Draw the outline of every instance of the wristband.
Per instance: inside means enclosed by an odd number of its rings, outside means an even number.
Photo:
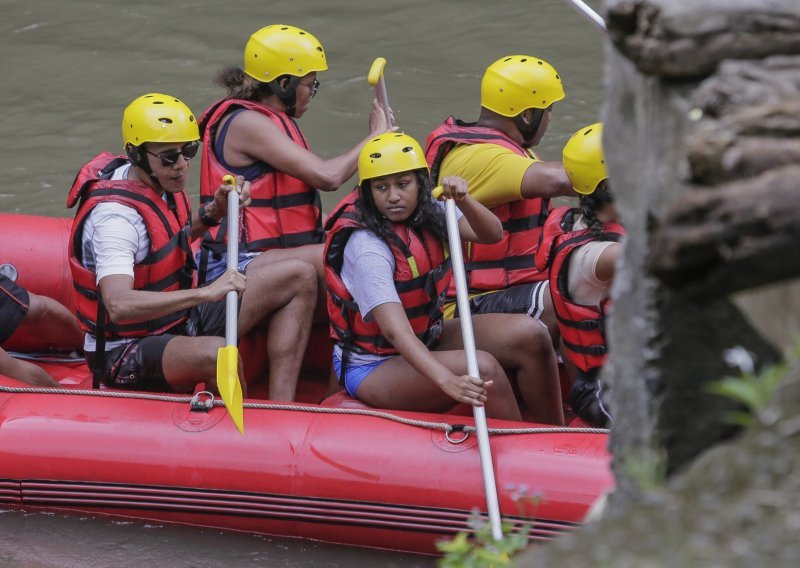
[[[214,219],[207,215],[205,205],[201,205],[198,210],[198,214],[200,219],[202,223],[208,227],[212,227],[220,225],[220,220]]]

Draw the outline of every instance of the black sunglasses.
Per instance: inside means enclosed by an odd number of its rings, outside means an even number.
[[[188,161],[195,157],[197,155],[199,148],[199,141],[194,141],[186,144],[178,150],[170,150],[160,153],[155,153],[145,150],[149,154],[160,159],[161,162],[164,167],[168,167],[177,163],[178,159],[182,156]]]

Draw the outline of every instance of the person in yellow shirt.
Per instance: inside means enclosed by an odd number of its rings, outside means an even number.
[[[547,273],[536,269],[534,258],[541,231],[549,211],[551,197],[572,195],[572,186],[560,162],[541,161],[530,149],[540,143],[548,127],[554,103],[565,98],[561,80],[556,70],[547,62],[530,55],[512,55],[500,59],[488,66],[481,83],[481,110],[477,123],[467,123],[450,116],[427,137],[426,156],[434,183],[446,176],[459,176],[467,181],[470,195],[493,211],[503,224],[503,238],[499,243],[490,245],[467,244],[464,252],[472,313],[527,313],[547,326],[556,345],[558,331],[548,288]],[[448,318],[456,315],[454,288],[449,294],[451,301],[445,313]]]

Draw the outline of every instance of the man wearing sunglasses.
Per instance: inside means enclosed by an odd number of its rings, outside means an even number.
[[[85,333],[84,349],[98,387],[101,381],[109,387],[136,390],[189,392],[200,382],[215,390],[217,349],[225,344],[225,295],[232,289],[240,293],[239,338],[260,325],[279,330],[268,335],[266,348],[270,356],[269,395],[275,400],[293,400],[316,297],[316,278],[313,268],[302,262],[284,262],[268,272],[251,271],[248,277],[232,269],[210,285],[199,288],[194,285],[194,261],[190,243],[226,215],[228,186],[219,183],[212,198],[193,217],[186,189],[190,159],[197,156],[199,132],[195,117],[186,105],[172,96],[153,93],[135,99],[124,111],[122,129],[126,157],[102,153],[81,169],[67,199],[70,207],[79,203],[71,234],[69,250],[78,318]],[[236,185],[242,207],[249,205],[249,184],[238,177]],[[243,392],[247,389],[240,369]]]

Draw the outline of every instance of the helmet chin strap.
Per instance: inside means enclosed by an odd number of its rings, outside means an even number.
[[[149,163],[146,152],[142,146],[134,146],[131,144],[126,145],[126,153],[131,162],[132,165],[141,169],[145,172],[152,183],[154,188],[159,191],[164,192],[165,188],[161,184],[158,178],[154,173]]]
[[[524,140],[523,147],[527,148],[530,147],[532,141],[538,131],[546,109],[532,109],[533,114],[529,123],[524,120],[522,113],[514,117],[513,119],[516,126]]]
[[[297,87],[300,81],[300,77],[290,76],[289,75],[286,87],[281,86],[281,82],[287,76],[280,77],[268,83],[271,89],[278,97],[287,108],[287,115],[294,117],[296,110],[296,93]]]

